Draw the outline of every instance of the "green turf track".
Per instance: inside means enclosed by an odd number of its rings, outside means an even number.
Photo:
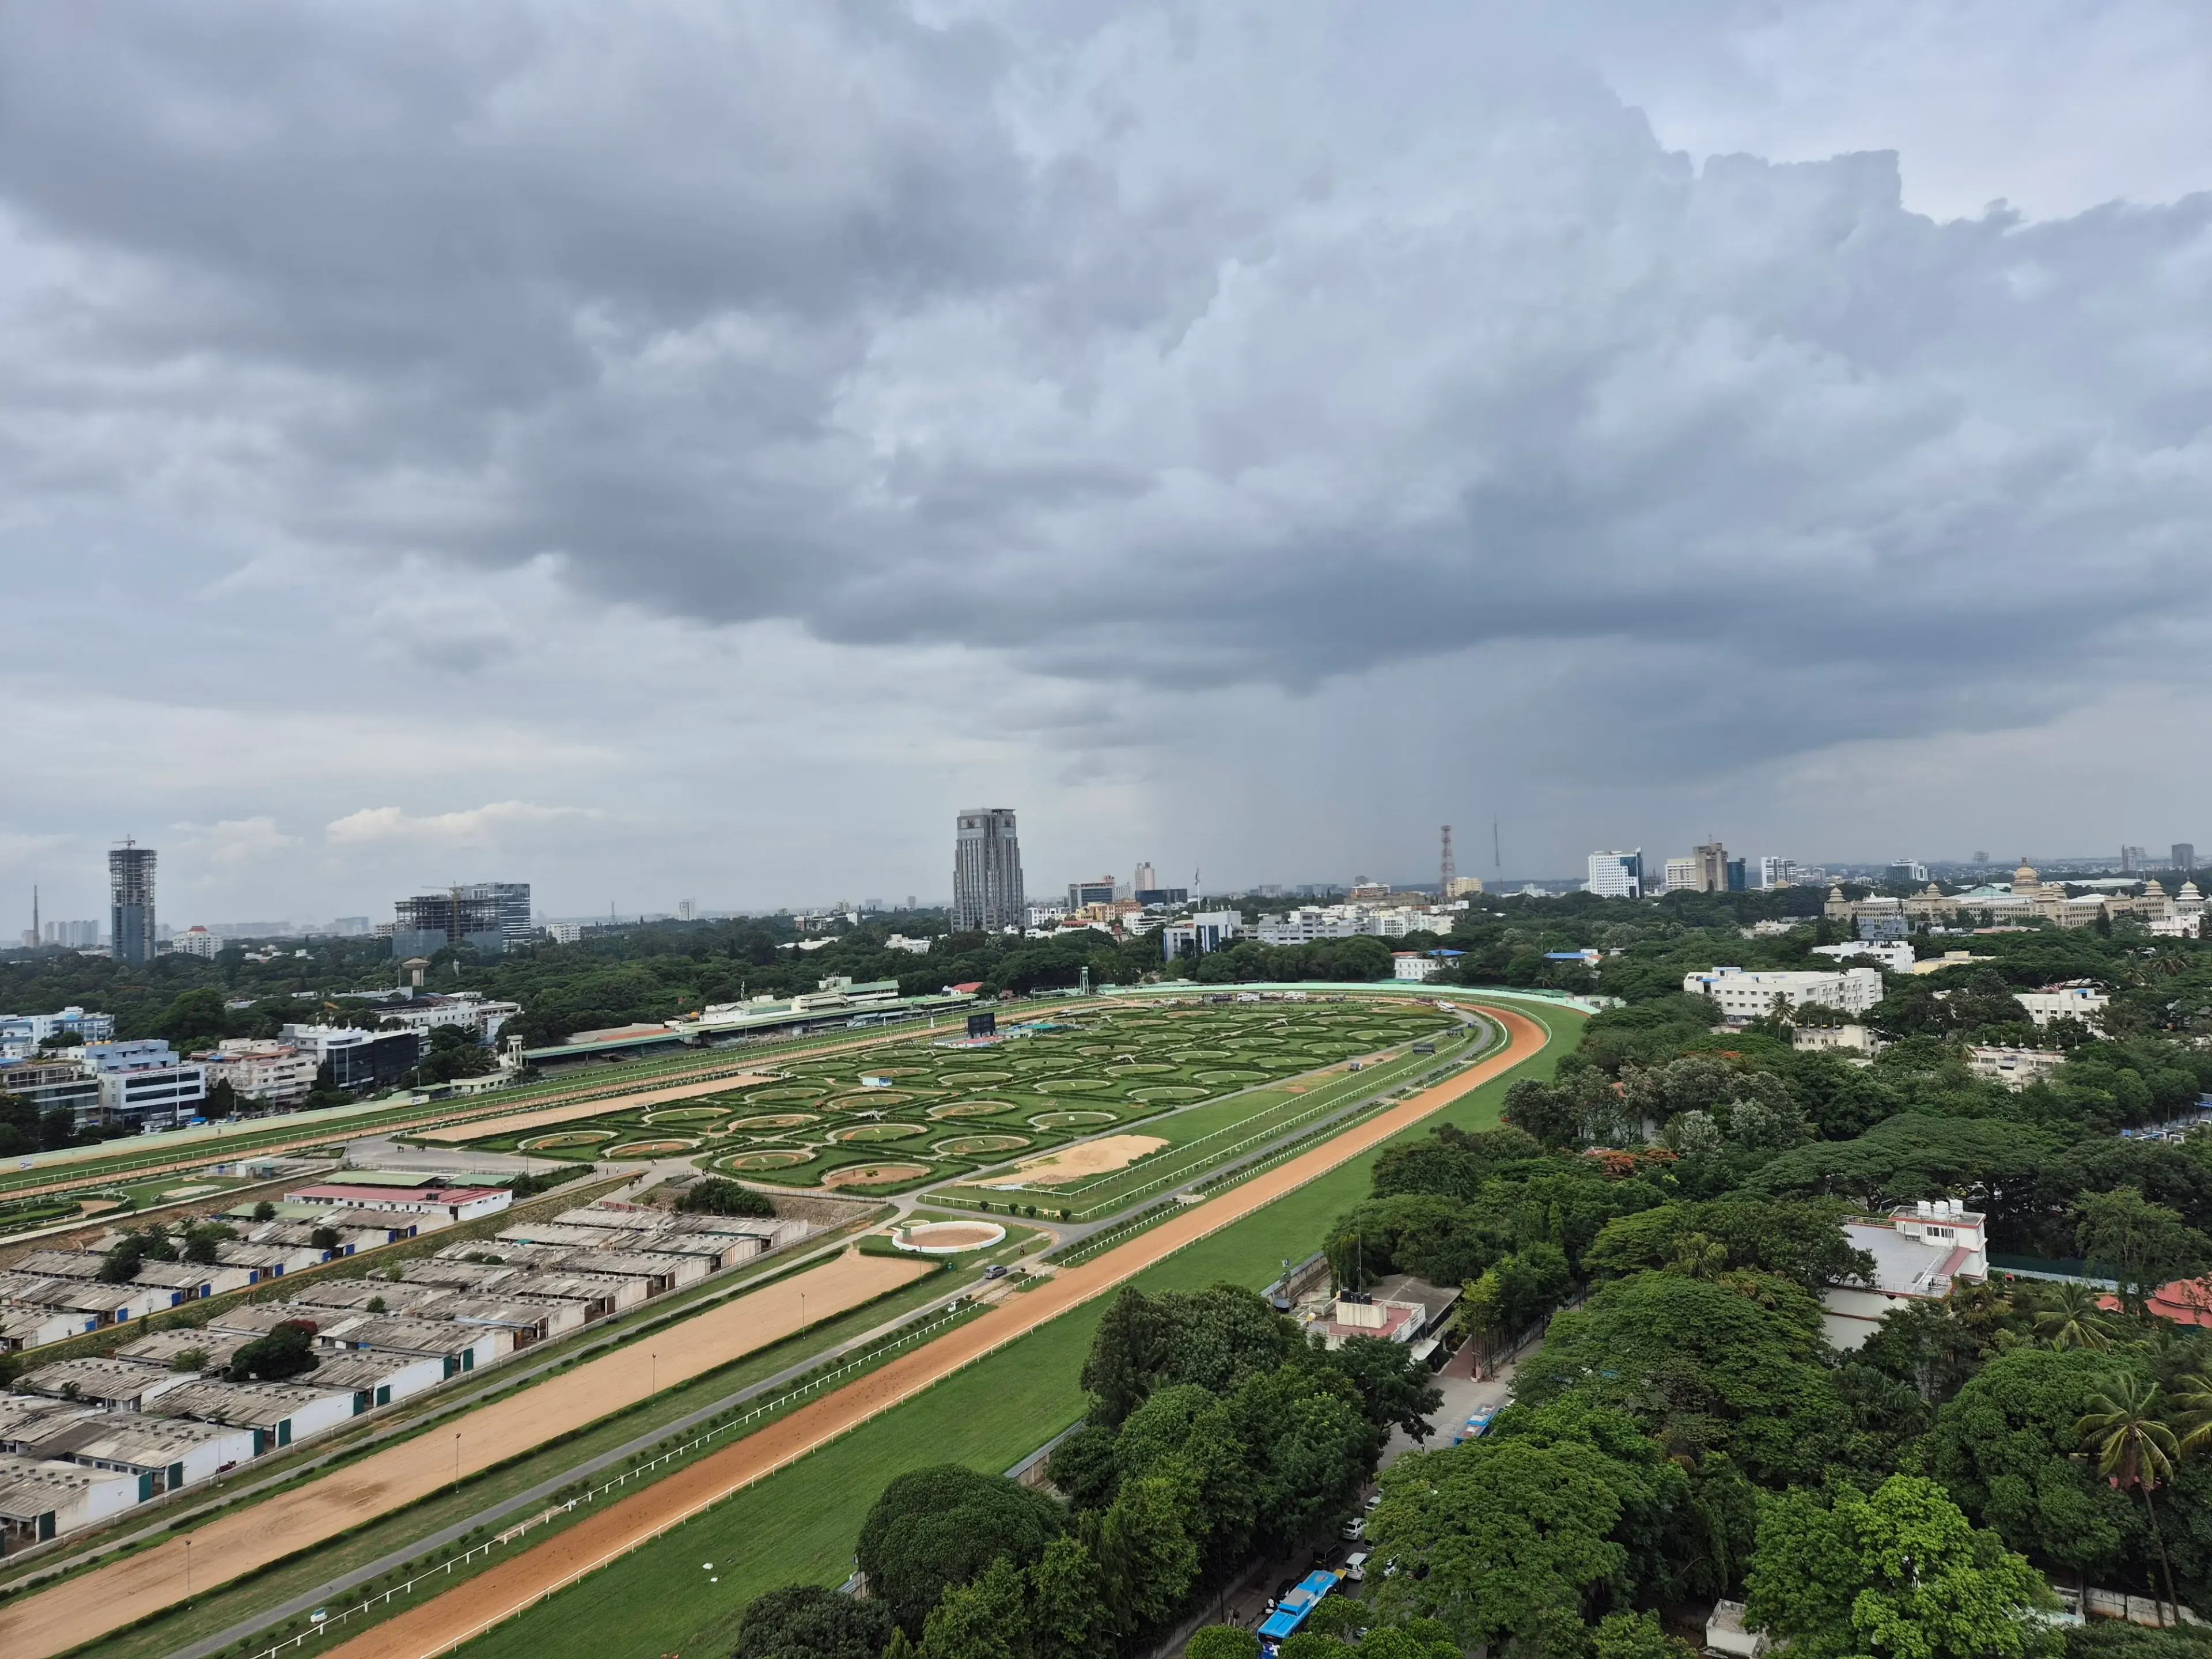
[[[1078,1418],[1083,1407],[1077,1377],[1104,1297],[1070,1312],[718,1506],[468,1644],[469,1659],[600,1659],[608,1655],[726,1655],[743,1607],[759,1591],[786,1582],[841,1583],[850,1572],[852,1547],[866,1511],[890,1478],[914,1468],[954,1460],[994,1474],[1008,1468]],[[1327,1220],[1363,1197],[1378,1148],[1147,1270],[1134,1282],[1151,1291],[1231,1281],[1257,1288],[1275,1279],[1284,1261],[1310,1255]],[[1438,1123],[1494,1127],[1507,1084],[1523,1076],[1547,1077],[1572,1045],[1583,1016],[1571,1010],[1503,1004],[1551,1028],[1554,1038],[1531,1062],[1486,1085],[1400,1138],[1419,1137]]]

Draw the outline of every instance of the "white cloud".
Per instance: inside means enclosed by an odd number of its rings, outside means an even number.
[[[392,843],[432,848],[495,848],[520,831],[536,831],[556,825],[598,819],[604,816],[599,810],[508,800],[461,811],[417,816],[394,806],[365,808],[327,823],[325,837],[332,847],[349,848]]]
[[[465,28],[428,0],[263,14],[217,0],[194,9],[27,8],[1,28],[0,546],[12,627],[51,647],[0,664],[0,722],[36,735],[39,790],[9,827],[55,842],[0,868],[95,896],[104,842],[155,823],[328,825],[313,847],[178,848],[198,892],[246,915],[375,908],[451,848],[573,911],[945,891],[945,819],[977,799],[1019,805],[1039,886],[1140,857],[1251,880],[1426,867],[1436,821],[1517,823],[1522,868],[1577,866],[1581,846],[1752,825],[1800,846],[1849,815],[1860,773],[1830,758],[1927,745],[1962,769],[2007,765],[1978,732],[2063,731],[2118,696],[2169,740],[2194,731],[2212,520],[2212,202],[2205,27],[2173,0],[1685,1],[1674,7],[1329,3],[592,8],[484,0]],[[2065,744],[2045,758],[2051,820],[2112,795]],[[2212,813],[2212,785],[2179,768],[2147,814]],[[2033,213],[1936,222],[2005,194]],[[1910,793],[1886,811],[1954,822]]]
[[[252,866],[303,845],[301,838],[282,831],[272,817],[262,816],[241,820],[224,820],[210,825],[180,823],[172,826],[185,836],[179,849],[184,854],[233,873],[243,867]]]

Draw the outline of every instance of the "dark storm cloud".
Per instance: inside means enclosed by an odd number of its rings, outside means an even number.
[[[33,296],[48,325],[5,372],[49,420],[0,434],[0,461],[21,489],[163,474],[333,554],[514,564],[548,555],[584,591],[712,623],[786,617],[835,642],[981,647],[1050,676],[1176,687],[1316,684],[1411,659],[1536,640],[1583,653],[1592,703],[1635,697],[1667,761],[1727,732],[1741,755],[2054,712],[2104,678],[2165,672],[2131,647],[2146,615],[2195,614],[2207,545],[2212,198],[2026,224],[2002,212],[1941,224],[1904,210],[1893,158],[1864,154],[1796,165],[1671,155],[1601,82],[1472,12],[1287,7],[1024,8],[939,22],[896,7],[78,5],[0,20],[0,197],[22,243],[84,278]]]

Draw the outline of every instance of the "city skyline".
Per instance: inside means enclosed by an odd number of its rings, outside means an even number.
[[[1461,868],[1493,875],[1477,825],[1504,820],[1507,872],[1577,871],[1593,846],[1729,844],[1825,860],[1912,829],[1923,848],[2184,837],[2212,804],[2201,769],[2174,763],[2212,709],[2198,673],[2201,394],[2185,378],[2212,276],[2189,256],[2212,216],[2207,22],[2154,3],[1911,12],[1705,3],[1652,18],[1613,0],[1557,15],[1414,4],[1374,20],[1322,3],[1211,10],[1187,34],[1160,9],[977,10],[957,53],[873,14],[811,13],[785,33],[721,33],[678,10],[625,17],[621,95],[567,96],[605,58],[604,21],[494,2],[478,57],[436,9],[299,12],[264,34],[194,9],[127,23],[94,7],[23,11],[0,34],[0,68],[23,93],[0,115],[1,369],[17,394],[0,465],[11,620],[33,648],[0,664],[0,705],[39,740],[39,785],[0,805],[0,896],[41,884],[58,915],[102,909],[85,860],[125,832],[164,848],[164,904],[176,917],[362,912],[411,884],[527,869],[549,910],[579,915],[691,894],[762,908],[853,887],[941,888],[941,821],[968,800],[1015,799],[1054,881],[1143,856],[1229,886],[1348,867],[1431,868],[1435,824],[1462,826]],[[242,100],[258,118],[202,149],[174,136]],[[1356,764],[1366,787],[1323,788],[1287,756]],[[454,230],[497,201],[502,233],[457,258]],[[1110,62],[1119,116],[1079,92]]]

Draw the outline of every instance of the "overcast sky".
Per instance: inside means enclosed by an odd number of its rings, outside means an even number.
[[[911,0],[910,3],[70,3],[0,9],[0,708],[12,740],[0,801],[0,928],[42,883],[48,918],[100,914],[104,845],[127,833],[161,848],[167,922],[375,915],[418,883],[527,878],[553,915],[945,896],[957,808],[1016,806],[1033,891],[1137,862],[1207,885],[1432,873],[1437,824],[1459,826],[1461,872],[1489,874],[1495,817],[1509,874],[1576,872],[1592,847],[1923,859],[2212,842],[2207,573],[2212,434],[2212,13],[2197,0],[1571,0],[1553,6]]]

